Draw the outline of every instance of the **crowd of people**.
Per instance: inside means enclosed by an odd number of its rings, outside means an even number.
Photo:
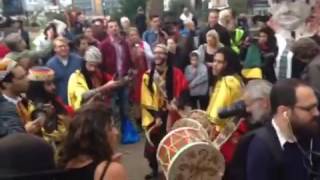
[[[117,129],[125,119],[129,119],[150,136],[150,140],[146,141],[144,156],[148,160],[151,171],[144,179],[158,179],[160,175],[156,151],[161,140],[171,129],[174,123],[181,118],[183,114],[193,109],[200,109],[207,112],[210,117],[210,124],[218,133],[228,121],[233,121],[234,117],[221,117],[220,112],[240,103],[246,113],[236,114],[238,126],[231,136],[220,148],[226,163],[225,179],[267,180],[286,179],[295,180],[320,179],[319,98],[320,55],[319,32],[309,37],[301,38],[282,49],[272,19],[261,23],[260,29],[255,33],[250,31],[248,19],[239,16],[231,9],[209,11],[205,27],[199,27],[196,17],[185,7],[178,21],[165,23],[159,15],[152,15],[147,18],[142,8],[138,8],[135,20],[131,23],[129,17],[123,17],[118,21],[109,17],[94,19],[90,21],[80,12],[71,13],[66,24],[59,21],[51,21],[39,36],[31,40],[21,21],[14,22],[12,28],[17,31],[9,33],[0,45],[0,153],[0,178],[51,179],[77,179],[81,180],[100,179],[125,180],[130,178],[120,160],[122,155],[115,152],[120,133]],[[283,59],[288,57],[292,60],[283,63]]]

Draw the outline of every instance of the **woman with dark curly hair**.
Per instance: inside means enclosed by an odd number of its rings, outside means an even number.
[[[65,179],[90,180],[127,180],[128,178],[123,166],[119,163],[115,157],[114,151],[117,141],[118,131],[113,125],[111,113],[106,107],[104,103],[91,103],[83,106],[79,109],[69,127],[69,132],[66,138],[63,150],[63,156],[61,160],[61,164],[67,171]]]

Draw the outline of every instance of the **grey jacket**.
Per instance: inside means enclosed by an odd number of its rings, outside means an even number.
[[[206,49],[207,44],[203,44],[199,46],[197,50],[199,54],[199,61],[203,63],[205,63],[205,59]],[[223,46],[224,45],[220,43],[218,46],[218,48],[222,48]]]
[[[192,96],[199,96],[206,95],[208,92],[208,79],[209,81],[208,75],[207,68],[204,64],[199,62],[199,64],[197,68],[195,73],[192,72],[192,65],[188,65],[185,70],[185,75],[189,84],[189,89],[191,97]]]
[[[18,114],[16,107],[13,103],[9,102],[0,94],[0,138],[7,135],[14,133],[23,132],[25,132],[22,122]]]

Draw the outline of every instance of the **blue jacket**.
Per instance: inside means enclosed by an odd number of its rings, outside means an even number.
[[[148,30],[144,32],[143,35],[143,40],[148,43],[151,46],[152,50],[155,46],[157,42],[158,38],[158,33],[154,31],[150,30]]]
[[[55,84],[57,88],[57,95],[62,98],[63,102],[68,105],[67,90],[69,77],[70,77],[72,73],[81,68],[82,62],[82,58],[76,54],[70,53],[68,61],[68,64],[65,66],[63,65],[58,56],[54,56],[47,62],[47,66],[54,70],[55,72]]]
[[[7,135],[14,133],[18,133],[25,132],[22,122],[16,108],[15,104],[12,103],[7,101],[1,94],[0,96],[0,138]]]

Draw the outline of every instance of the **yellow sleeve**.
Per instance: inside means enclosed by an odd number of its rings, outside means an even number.
[[[85,92],[89,91],[89,89],[83,76],[80,72],[74,72],[70,77],[68,83],[68,104],[75,110],[79,109],[81,107],[82,101],[82,96]]]
[[[222,120],[218,117],[218,111],[222,109],[228,107],[238,100],[239,99],[241,95],[242,84],[241,79],[233,76],[227,76],[218,81],[211,96],[209,105],[207,111],[210,116],[216,121],[212,123],[220,122],[218,121]]]
[[[146,129],[147,127],[153,123],[154,119],[154,118],[150,112],[148,110],[158,111],[159,109],[159,100],[158,93],[155,86],[153,86],[154,91],[153,93],[149,90],[148,85],[149,80],[149,76],[146,72],[143,76],[141,86],[141,95],[142,121],[142,127]]]

